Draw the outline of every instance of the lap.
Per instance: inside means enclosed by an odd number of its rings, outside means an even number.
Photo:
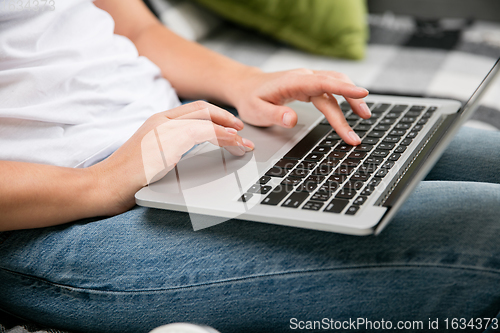
[[[498,240],[500,233],[500,184],[441,180],[422,182],[380,236],[359,237],[235,220],[193,233],[188,214],[139,207],[119,216],[93,221],[87,220],[50,228],[3,233],[0,243],[0,291],[3,295],[0,306],[18,315],[37,319],[48,325],[74,330],[98,332],[145,332],[154,327],[172,321],[198,322],[214,326],[224,333],[238,331],[287,331],[292,317],[302,320],[320,320],[324,317],[340,320],[357,317],[375,320],[422,320],[426,322],[428,317],[495,317],[499,311],[500,247]]]

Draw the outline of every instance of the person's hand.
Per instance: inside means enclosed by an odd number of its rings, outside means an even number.
[[[242,138],[236,133],[244,127],[241,120],[224,110],[206,102],[198,101],[156,114],[150,117],[129,140],[107,159],[91,167],[100,186],[105,194],[103,200],[109,200],[110,215],[114,215],[125,211],[134,205],[134,193],[144,186],[160,179],[176,166],[184,153],[190,150],[194,145],[208,141],[213,144],[223,147],[231,153],[240,156],[253,149],[254,145],[251,141]]]
[[[356,114],[365,119],[371,116],[370,110],[362,98],[366,97],[369,93],[366,89],[355,86],[346,75],[331,71],[314,71],[306,69],[301,69],[271,73],[266,73],[253,69],[250,74],[242,78],[232,93],[231,101],[237,109],[241,118],[247,123],[258,126],[267,126],[276,125],[290,128],[295,126],[297,122],[297,115],[292,109],[284,105],[293,100],[312,102],[325,116],[334,129],[347,144],[356,145],[361,143],[360,139],[347,122],[336,100],[333,95],[342,95],[349,103]]]

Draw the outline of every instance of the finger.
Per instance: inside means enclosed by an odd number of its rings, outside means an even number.
[[[211,121],[222,126],[235,128],[235,129],[239,130],[243,129],[244,125],[242,121],[226,110],[204,101],[197,101],[160,113],[171,119],[203,119]]]
[[[279,78],[278,86],[281,87],[280,92],[281,98],[286,101],[288,100],[295,99],[308,102],[311,96],[312,97],[320,96],[325,93],[332,94],[341,95],[348,98],[363,98],[369,93],[366,89],[358,87],[351,83],[343,81],[325,74],[313,74],[311,75],[299,75],[283,76]],[[274,104],[279,104],[283,101],[280,101]]]
[[[311,98],[312,103],[323,113],[329,122],[342,139],[347,143],[351,145],[358,145],[362,142],[359,137],[352,129],[347,122],[336,100],[333,96],[326,94]]]
[[[205,120],[189,119],[174,119],[157,127],[157,131],[166,160],[168,165],[177,163],[181,156],[193,147],[193,146],[207,141],[219,146],[229,146],[240,147],[240,151],[243,153],[254,149],[254,145],[250,140],[246,140],[240,137],[235,129],[230,127],[224,127]]]
[[[276,125],[287,128],[292,128],[296,125],[298,120],[297,115],[294,110],[287,106],[280,105],[276,105],[259,99],[258,108],[265,111],[260,113],[266,118],[266,120],[272,122],[266,125]]]
[[[363,99],[356,99],[344,96],[346,100],[350,105],[354,113],[358,115],[363,119],[367,119],[371,117],[371,112],[369,108]],[[328,75],[347,83],[354,84],[354,82],[346,75],[342,73],[331,71],[319,71],[315,70],[314,73],[317,74]]]

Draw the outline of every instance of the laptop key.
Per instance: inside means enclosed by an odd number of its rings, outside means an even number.
[[[360,196],[356,198],[353,203],[355,205],[361,206],[362,205],[366,202],[367,198],[366,196]]]
[[[259,183],[263,185],[267,183],[271,180],[271,177],[269,176],[263,176],[259,179]]]
[[[348,158],[353,159],[362,159],[366,156],[366,152],[364,151],[356,151],[356,150],[349,154]]]
[[[408,105],[405,105],[401,104],[399,105],[395,105],[391,110],[391,112],[396,112],[400,113],[404,111],[408,108]]]
[[[379,125],[389,125],[394,124],[397,119],[383,118],[385,119],[382,119],[379,123]]]
[[[365,125],[373,125],[378,121],[375,119],[365,119],[361,121],[360,124]]]
[[[267,171],[265,175],[268,176],[281,178],[285,176],[288,172],[290,170],[283,169],[285,168],[276,167],[272,167],[271,169]]]
[[[394,153],[390,155],[389,160],[392,161],[396,161],[400,158],[401,154],[399,153]]]
[[[366,186],[368,187],[365,187],[361,193],[361,196],[369,196],[375,191],[375,187],[371,186]]]
[[[273,187],[258,184],[254,184],[249,188],[247,192],[251,193],[255,193],[266,194],[273,189],[271,188]]]
[[[338,184],[344,183],[343,182],[347,179],[345,178],[348,178],[343,175],[331,175],[328,179],[328,181],[337,183]]]
[[[392,144],[399,142],[400,139],[401,141],[401,137],[395,136],[389,136],[385,138],[384,138],[383,142],[386,143],[394,143]]]
[[[282,185],[279,185],[273,189],[266,198],[264,198],[261,202],[261,204],[272,205],[278,205],[288,194],[290,190],[290,188]]]
[[[397,147],[394,151],[396,153],[403,153],[407,148],[408,147],[404,146],[401,145]]]
[[[340,193],[337,193],[336,198],[346,199],[350,199],[354,197],[356,195],[356,191],[352,188],[346,185],[338,192]]]
[[[324,154],[316,153],[312,153],[308,155],[303,159],[306,161],[317,162],[321,160],[324,156]]]
[[[316,162],[304,161],[300,163],[299,163],[296,168],[299,169],[305,169],[310,170],[315,168],[317,164]]]
[[[378,143],[379,139],[380,140],[379,138],[375,138],[367,137],[362,140],[362,144],[374,145],[374,144]]]
[[[281,182],[282,185],[287,186],[295,186],[299,184],[302,180],[302,178],[290,176],[286,178]]]
[[[323,193],[329,196],[327,197],[330,197],[339,187],[342,182],[331,181],[327,181],[320,187],[317,193]]]
[[[425,109],[425,106],[424,106],[414,105],[416,106],[412,106],[410,109],[410,111],[421,111]]]
[[[380,138],[385,135],[385,133],[380,131],[370,131],[372,132],[368,133],[368,137],[371,137]]]
[[[295,168],[290,172],[289,176],[297,177],[301,178],[306,176],[309,172],[311,170],[299,168]]]
[[[337,175],[350,175],[354,169],[354,167],[341,165],[341,166],[336,169],[335,169],[334,173]]]
[[[297,208],[298,208],[303,201],[309,196],[309,193],[305,192],[294,192],[288,197],[282,205],[282,207]]]
[[[396,130],[392,130],[389,134],[389,136],[402,136],[406,134],[406,130],[400,129]]]
[[[332,195],[333,194],[333,190],[332,192],[318,191],[311,197],[311,200],[322,201],[328,201]]]
[[[387,169],[391,169],[395,164],[395,163],[391,161],[388,161],[384,163],[382,167],[383,168]]]
[[[327,158],[328,160],[332,159],[333,160],[338,160],[344,158],[346,154],[346,152],[340,152],[334,151],[328,155]]]
[[[373,178],[373,180],[372,178],[368,184],[369,187],[375,187],[379,185],[381,181],[381,179],[379,178]]]
[[[383,162],[383,158],[381,157],[377,157],[372,156],[368,157],[365,161],[366,163],[371,164],[381,164]]]
[[[376,174],[375,173],[375,177],[377,177],[382,178],[386,176],[389,171],[388,169],[383,169],[385,168],[378,170]]]
[[[416,121],[416,117],[403,117],[400,122],[401,123],[414,123]]]
[[[419,125],[423,125],[427,123],[428,121],[428,119],[427,118],[423,118],[421,119],[416,123]]]
[[[318,175],[325,176],[329,175],[331,172],[335,167],[334,165],[330,165],[322,164],[315,169],[314,169],[312,174],[314,175]],[[336,162],[335,160],[334,162]]]
[[[339,140],[331,139],[325,139],[319,143],[319,146],[327,147],[331,147],[330,148],[334,146],[338,143]]]
[[[415,125],[412,129],[412,131],[419,132],[421,129],[422,131],[423,125]]]
[[[404,139],[401,143],[401,145],[406,146],[410,145],[412,143],[413,139],[409,139],[408,138]]]
[[[353,150],[356,152],[368,152],[372,150],[374,146],[369,144],[363,143],[359,145]]]
[[[378,125],[374,127],[374,130],[377,131],[385,131],[389,130],[391,126],[389,125]]]
[[[303,209],[309,210],[318,211],[322,208],[323,204],[324,203],[318,202],[310,201],[306,203],[302,208]]]
[[[390,104],[382,103],[377,105],[372,109],[372,113],[375,112],[384,112],[388,110],[391,105]]]
[[[401,129],[406,130],[410,128],[411,126],[411,124],[405,123],[398,123],[397,125],[396,123],[395,129]]]
[[[314,148],[313,153],[325,154],[329,152],[332,149],[329,147],[321,146],[317,146],[319,147]]]
[[[350,180],[353,181],[364,182],[368,179],[368,175],[363,174],[359,173],[355,173],[355,174],[351,176]]]
[[[359,209],[361,207],[353,205],[351,206],[347,209],[347,210],[345,214],[348,215],[355,215]]]
[[[334,151],[348,152],[349,151],[354,147],[352,146],[344,143],[340,143],[339,145],[334,148]]]
[[[300,159],[308,153],[324,136],[330,132],[331,128],[330,126],[319,125],[314,128],[300,141],[284,156],[285,158],[296,159]]]
[[[273,166],[286,169],[292,169],[297,163],[297,161],[295,160],[285,159],[281,159]]]
[[[353,159],[349,158],[343,161],[342,160],[342,165],[350,167],[355,167],[361,163],[361,160],[359,159]]]
[[[367,131],[371,130],[371,126],[367,125],[359,124],[356,126],[355,126],[354,130],[361,131]]]
[[[252,193],[246,193],[242,195],[238,200],[238,201],[243,202],[248,202],[253,195]]]
[[[393,119],[398,118],[400,117],[400,113],[397,113],[392,112],[388,113],[385,117],[387,119]]]
[[[360,181],[350,180],[344,185],[352,190],[357,191],[361,189],[364,185],[364,183]]]
[[[326,136],[326,139],[333,140],[339,140],[341,139],[339,135],[336,133],[334,132]]]
[[[380,143],[377,147],[377,149],[386,150],[392,150],[395,146],[395,144],[393,143],[389,143],[384,142]]]
[[[415,132],[413,131],[409,133],[408,134],[406,137],[408,139],[414,139],[418,134],[418,132]]]
[[[298,186],[297,191],[303,192],[307,192],[309,193],[313,192],[317,188],[319,184],[315,182],[309,181],[303,181],[305,182]]]
[[[421,112],[417,111],[410,111],[406,113],[405,116],[410,117],[416,117],[420,116]]]
[[[349,204],[349,201],[348,200],[340,199],[332,199],[324,211],[324,212],[335,213],[341,213],[344,208]]]
[[[374,157],[381,157],[385,158],[389,153],[389,151],[385,150],[374,150],[376,151],[372,152],[371,156]]]

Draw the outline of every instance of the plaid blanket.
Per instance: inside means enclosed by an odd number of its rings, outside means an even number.
[[[373,93],[442,97],[449,97],[464,101],[468,99],[500,55],[500,24],[474,21],[453,20],[421,21],[408,17],[397,17],[390,15],[371,15],[369,20],[371,35],[366,59],[362,61],[353,61],[323,57],[304,53],[252,32],[224,23],[200,42],[204,45],[243,63],[261,68],[266,71],[276,71],[304,67],[321,70],[333,70],[342,72],[348,75],[358,84],[369,89]],[[477,127],[496,130],[500,129],[500,79],[495,84],[467,125]],[[42,328],[36,325],[24,323],[0,312],[0,333],[23,333],[30,332],[65,333],[57,330]]]

